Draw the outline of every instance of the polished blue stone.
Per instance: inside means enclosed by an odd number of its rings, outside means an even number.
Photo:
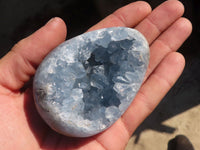
[[[35,103],[38,111],[41,116],[51,128],[64,135],[76,137],[86,137],[94,135],[108,128],[122,115],[131,103],[139,89],[142,83],[149,61],[149,48],[146,40],[141,33],[134,29],[122,27],[114,27],[94,31],[86,33],[66,41],[53,50],[43,61],[38,68],[34,78],[33,87]]]

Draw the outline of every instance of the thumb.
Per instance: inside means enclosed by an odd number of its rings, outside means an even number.
[[[52,19],[45,25],[37,31],[28,37],[18,42],[11,50],[11,51],[0,60],[0,90],[4,89],[12,91],[16,91],[23,87],[23,86],[26,82],[30,80],[31,76],[35,73],[37,67],[41,62],[46,55],[54,48],[58,45],[65,40],[66,34],[66,26],[63,20],[57,17]]]

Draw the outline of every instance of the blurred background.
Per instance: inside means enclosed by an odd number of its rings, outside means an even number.
[[[129,150],[154,150],[167,149],[167,144],[169,140],[179,134],[184,134],[190,139],[196,149],[200,149],[200,145],[199,141],[200,137],[200,47],[200,1],[196,0],[180,0],[185,6],[185,12],[184,16],[191,20],[193,27],[193,33],[178,51],[186,57],[186,66],[182,75],[175,85],[155,110],[142,124],[135,132],[129,142],[126,149]],[[67,39],[71,38],[84,32],[90,27],[117,9],[129,3],[134,2],[134,0],[55,0],[0,0],[0,58],[5,55],[16,42],[29,35],[42,26],[51,18],[57,16],[61,17],[66,22],[68,29],[68,34]],[[145,0],[154,8],[165,0]]]

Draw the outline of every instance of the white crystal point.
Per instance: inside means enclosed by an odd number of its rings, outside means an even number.
[[[139,89],[143,81],[144,76],[148,66],[149,58],[149,47],[147,41],[141,33],[134,29],[123,27],[114,27],[112,28],[107,28],[94,31],[83,34],[64,42],[53,50],[43,61],[38,68],[33,81],[33,90],[36,107],[40,115],[51,128],[64,135],[76,137],[88,137],[94,135],[103,131],[112,125],[125,111],[131,103]]]

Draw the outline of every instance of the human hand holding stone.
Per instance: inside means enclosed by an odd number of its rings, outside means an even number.
[[[176,51],[190,34],[192,29],[191,24],[187,19],[181,17],[184,11],[182,4],[178,1],[172,0],[165,2],[151,12],[150,6],[144,2],[136,2],[128,5],[118,10],[106,18],[96,25],[89,29],[89,31],[107,27],[119,26],[123,26],[135,28],[141,32],[145,36],[149,43],[150,47],[150,63],[143,84],[131,105],[119,120],[108,129],[100,134],[87,138],[72,138],[61,135],[49,128],[39,116],[37,112],[34,104],[32,95],[31,78],[34,74],[37,67],[48,53],[59,44],[65,40],[66,32],[66,27],[63,21],[59,18],[55,18],[49,22],[43,27],[27,38],[16,44],[8,54],[0,60],[0,112],[1,116],[0,133],[0,141],[2,149],[91,149],[124,149],[131,135],[138,126],[154,109],[163,97],[173,85],[181,73],[184,67],[184,57]]]

